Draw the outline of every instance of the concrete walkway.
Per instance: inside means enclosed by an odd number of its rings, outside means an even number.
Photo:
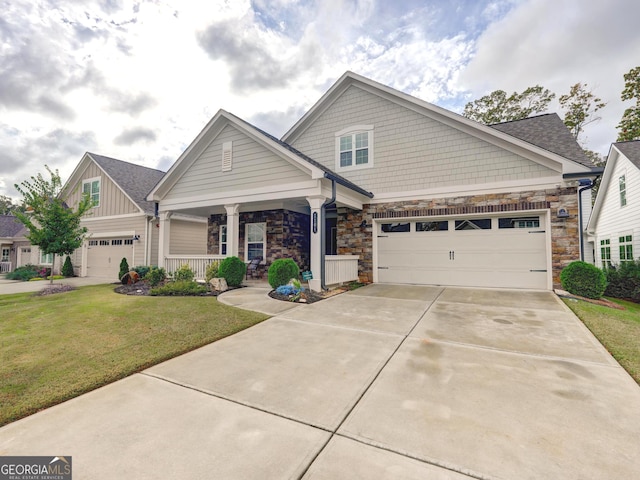
[[[31,292],[37,292],[51,285],[49,280],[24,282],[22,281],[8,280],[5,275],[0,275],[0,295],[9,294]],[[81,286],[113,283],[117,283],[117,281],[111,278],[97,277],[73,277],[71,278],[66,278],[53,281],[54,285],[65,284],[72,285],[77,287]]]
[[[553,293],[386,285],[372,285],[309,305],[289,306],[269,320],[237,334],[0,429],[0,455],[72,455],[75,478],[366,479],[589,479],[636,478],[640,465],[637,443],[640,433],[640,388]],[[222,295],[219,301],[262,310],[284,308],[258,288],[244,288]]]

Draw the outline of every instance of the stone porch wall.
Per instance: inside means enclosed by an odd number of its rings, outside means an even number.
[[[310,225],[309,216],[296,212],[280,209],[255,212],[244,212],[239,214],[239,258],[244,259],[245,255],[245,225],[249,223],[266,223],[267,236],[266,255],[266,263],[270,264],[277,258],[292,258],[298,265],[302,271],[310,269],[310,247],[309,243]],[[225,214],[211,215],[208,222],[208,235],[207,250],[208,254],[219,254],[219,231],[220,225],[226,225],[227,219]]]
[[[339,255],[360,255],[359,270],[360,281],[373,282],[373,219],[400,217],[420,217],[458,215],[485,213],[493,214],[503,212],[538,209],[549,209],[551,225],[552,272],[554,288],[560,286],[559,273],[568,263],[579,259],[579,240],[577,187],[566,187],[555,189],[497,194],[491,194],[389,203],[385,204],[365,205],[361,212],[347,209],[338,210],[337,238]],[[570,218],[563,219],[557,218],[557,210],[561,207],[567,209]],[[367,227],[359,227],[364,219]]]

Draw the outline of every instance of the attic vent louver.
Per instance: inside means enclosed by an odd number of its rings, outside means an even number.
[[[224,142],[222,150],[222,172],[232,171],[232,142]]]

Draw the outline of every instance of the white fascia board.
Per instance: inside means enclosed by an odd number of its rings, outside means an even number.
[[[599,216],[606,197],[606,193],[616,166],[618,159],[622,154],[619,149],[612,144],[607,158],[602,178],[594,204],[591,215],[587,224],[586,231],[591,234],[595,233]]]
[[[479,195],[495,193],[507,193],[521,191],[528,191],[533,188],[540,189],[554,189],[567,183],[558,177],[545,177],[540,178],[480,184],[448,186],[429,189],[404,192],[391,192],[376,194],[374,198],[366,202],[372,204],[386,203],[400,201],[416,200],[457,196],[464,196]]]
[[[354,86],[442,123],[463,132],[488,142],[531,160],[555,171],[563,173],[575,173],[590,172],[589,168],[500,131],[466,118],[461,115],[394,89],[351,72],[346,72],[294,126],[282,137],[283,141],[290,142],[295,141],[315,120],[324,111],[350,86]]]
[[[87,222],[88,223],[100,221],[107,221],[117,219],[134,218],[138,217],[142,217],[149,216],[144,213],[133,213],[129,214],[125,214],[108,216],[90,217],[81,217],[81,223]]]
[[[177,220],[196,223],[207,223],[208,221],[206,217],[199,217],[191,215],[177,213],[170,216],[172,220]]]
[[[61,190],[61,192],[65,197],[73,193],[69,190],[73,184],[78,183],[81,177],[81,173],[85,170],[88,162],[94,162],[94,160],[90,157],[88,152],[85,152],[80,161],[76,166]]]
[[[217,192],[205,195],[164,200],[159,205],[159,210],[163,212],[167,211],[225,205],[239,203],[261,202],[265,201],[280,200],[317,195],[321,193],[321,185],[319,180],[309,180],[309,181],[273,186],[269,186],[248,190],[240,190],[225,192]]]

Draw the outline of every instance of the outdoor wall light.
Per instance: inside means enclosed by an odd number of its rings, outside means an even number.
[[[560,218],[569,218],[570,215],[569,214],[566,208],[559,208],[557,212],[557,217]]]
[[[363,219],[360,225],[360,228],[366,228],[368,226],[367,223],[366,219]]]
[[[133,235],[133,240],[138,241],[140,240],[140,235]]]

